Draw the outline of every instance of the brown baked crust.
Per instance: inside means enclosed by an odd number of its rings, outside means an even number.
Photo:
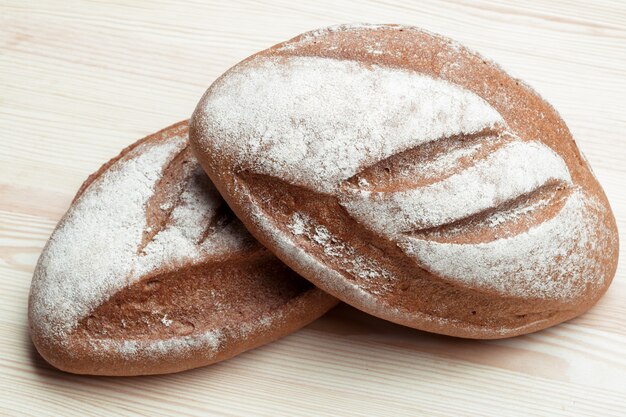
[[[188,120],[184,120],[160,130],[137,141],[121,150],[119,154],[101,166],[97,171],[92,174],[82,183],[72,201],[72,205],[93,182],[93,181],[99,177],[114,164],[134,149],[146,142],[157,140],[163,140],[167,138],[185,134],[188,134]]]
[[[45,258],[60,230],[77,217],[71,214],[83,195],[103,185],[97,180],[156,146],[187,136],[187,121],[183,121],[145,138],[128,147],[88,178],[80,188],[68,213],[60,222],[45,249],[35,272],[29,302],[29,323],[32,339],[38,351],[49,363],[64,371],[81,374],[127,376],[176,372],[219,362],[287,335],[311,322],[334,306],[337,301],[297,275],[257,242],[251,238],[216,192],[204,174],[193,179],[193,168],[198,164],[186,144],[181,145],[168,160],[145,208],[149,233],[144,231],[142,244],[144,248],[175,221],[170,218],[174,210],[184,204],[181,199],[191,178],[205,187],[207,203],[215,204],[215,212],[198,244],[227,232],[234,234],[240,244],[234,249],[225,246],[199,257],[160,266],[134,278],[100,302],[90,307],[88,313],[77,317],[77,324],[68,331],[60,331],[64,324],[55,319],[52,309],[62,308],[63,299],[51,297],[61,290],[55,280],[63,273],[47,271],[55,266]],[[174,206],[162,214],[158,207],[169,202]],[[119,189],[120,194],[131,191]],[[73,267],[64,263],[63,268]]]
[[[575,317],[590,308],[605,292],[612,280],[617,266],[618,244],[616,224],[606,196],[577,147],[565,123],[554,109],[527,85],[505,73],[500,67],[448,39],[411,27],[394,25],[358,26],[335,27],[307,33],[251,56],[227,72],[211,86],[198,105],[191,120],[190,135],[192,146],[202,165],[233,210],[254,236],[293,269],[329,293],[366,312],[397,323],[428,331],[462,337],[485,339],[509,337],[536,331]],[[514,294],[448,279],[409,259],[398,246],[354,219],[336,196],[317,192],[308,187],[291,183],[276,176],[255,172],[261,160],[248,153],[249,160],[238,159],[210,145],[224,135],[234,142],[238,139],[213,128],[207,120],[206,106],[213,94],[228,94],[221,87],[232,75],[259,66],[259,62],[287,60],[294,57],[318,57],[359,63],[366,68],[396,68],[430,76],[470,91],[484,100],[503,117],[506,127],[494,126],[495,132],[478,132],[480,145],[491,146],[484,137],[496,136],[494,150],[509,135],[522,142],[541,142],[562,158],[572,178],[566,182],[550,182],[528,194],[464,219],[461,225],[448,225],[443,237],[454,243],[479,243],[522,233],[555,217],[573,192],[583,193],[586,199],[594,202],[586,214],[597,220],[595,240],[587,255],[594,263],[593,276],[570,276],[574,295],[558,294],[553,297]],[[361,278],[346,270],[339,259],[327,256],[310,236],[300,239],[288,230],[289,221],[303,213],[341,242],[348,242],[356,254],[382,265],[399,279],[374,281]],[[514,209],[516,204],[527,207],[544,195],[550,200],[546,208],[512,223],[507,230],[489,230],[479,223],[497,210]],[[375,164],[362,170],[359,176],[389,188],[405,186],[383,181],[385,172]],[[402,165],[402,158],[414,162],[421,158],[420,153],[396,154],[385,161],[387,174],[394,175],[393,167]],[[470,237],[451,231],[457,226],[476,228],[476,232]],[[416,232],[440,239],[441,231],[431,228]],[[446,144],[473,140],[472,134],[458,138],[446,138]],[[553,284],[558,277],[536,276],[537,281]],[[356,186],[356,176],[343,182],[342,187]],[[423,149],[426,154],[440,151]],[[558,268],[556,257],[551,269]]]

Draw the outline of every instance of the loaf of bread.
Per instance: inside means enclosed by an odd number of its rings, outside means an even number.
[[[194,152],[222,195],[253,235],[289,266],[321,288],[357,308],[390,321],[433,332],[471,338],[501,338],[535,331],[577,316],[592,306],[607,289],[616,270],[618,241],[615,221],[605,195],[559,114],[528,86],[504,72],[500,67],[451,40],[411,27],[391,25],[352,25],[323,29],[305,34],[254,55],[226,72],[207,90],[192,116],[190,135]]]
[[[336,304],[336,300],[295,274],[250,236],[211,184],[188,146],[187,122],[181,122],[136,143],[106,164],[85,182],[46,245],[34,273],[30,295],[29,320],[32,339],[40,354],[55,367],[72,373],[107,375],[133,375],[175,372],[220,361],[288,334],[317,318]]]

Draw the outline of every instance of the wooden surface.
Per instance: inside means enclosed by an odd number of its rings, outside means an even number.
[[[42,247],[82,181],[100,165],[136,139],[189,116],[202,92],[220,73],[252,53],[307,30],[336,23],[360,21],[413,24],[454,38],[498,61],[514,75],[525,79],[558,108],[573,132],[609,196],[621,231],[626,231],[626,2],[566,2],[471,1],[409,2],[402,0],[368,1],[186,1],[141,0],[57,1],[0,0],[0,414],[17,415],[301,415],[626,415],[626,257],[623,250],[618,273],[606,296],[586,315],[546,331],[508,340],[476,342],[431,335],[383,322],[343,305],[312,325],[284,339],[221,364],[179,374],[128,379],[80,377],[58,372],[46,364],[32,349],[26,325],[27,297],[33,269]]]

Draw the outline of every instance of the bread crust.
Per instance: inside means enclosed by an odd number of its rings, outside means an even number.
[[[573,318],[587,310],[607,291],[617,268],[618,240],[615,220],[606,197],[560,115],[529,86],[505,73],[498,65],[446,38],[411,27],[395,25],[346,25],[309,32],[249,57],[225,73],[206,92],[191,118],[190,137],[194,152],[224,198],[254,236],[294,270],[329,293],[370,314],[414,328],[461,337],[484,339],[509,337],[536,331]],[[448,99],[436,114],[450,126],[432,125],[421,142],[405,132],[421,134],[420,126],[408,126],[407,119],[423,117],[442,98]],[[408,99],[392,89],[400,84],[430,93],[428,100]],[[234,114],[231,121],[215,121],[222,108]],[[361,135],[347,140],[333,151],[327,151],[347,133]],[[379,133],[407,134],[403,141],[383,135],[376,139]],[[433,195],[441,183],[455,192]],[[477,195],[468,197],[463,193],[480,182]],[[370,120],[379,118],[392,127],[383,127]],[[384,103],[388,106],[377,112],[372,103]],[[498,189],[484,201],[490,185]],[[390,102],[376,90],[397,98]],[[308,100],[317,91],[318,101]],[[231,105],[238,102],[238,114]]]
[[[54,366],[70,373],[122,376],[171,373],[219,362],[292,333],[319,317],[335,305],[337,301],[298,276],[247,234],[211,185],[187,146],[188,122],[183,121],[145,138],[128,147],[87,179],[80,188],[68,212],[60,222],[43,252],[34,274],[29,301],[29,325],[32,339],[39,353]],[[148,175],[141,170],[140,159],[152,152],[161,158],[162,166],[146,203],[137,207],[146,215],[146,223],[138,233],[143,249],[129,255],[136,271],[140,266],[140,260],[160,249],[158,263],[139,271],[109,278],[100,286],[91,285],[84,280],[99,279],[95,255],[125,259],[115,244],[133,233],[134,223],[129,223],[123,235],[109,234],[111,240],[98,247],[96,255],[89,249],[95,243],[84,237],[84,224],[100,210],[107,211],[106,188],[120,195],[140,192],[123,184],[133,184],[133,177]],[[183,215],[208,216],[198,242],[195,227],[178,218],[177,209]],[[186,254],[184,245],[179,257],[173,256],[172,245],[185,238],[195,245],[197,252]],[[93,262],[92,276],[81,276],[76,273],[82,262]],[[86,290],[103,293],[98,299],[82,295]],[[84,257],[68,257],[67,251],[84,251]],[[68,241],[68,229],[74,229],[76,241]],[[89,198],[97,203],[88,209],[83,208]],[[148,161],[145,169],[153,169],[152,161]],[[177,147],[164,148],[176,140]],[[162,154],[166,149],[171,155],[164,159]],[[128,170],[127,176],[112,176]],[[174,232],[182,234],[168,240]],[[127,221],[122,212],[120,221]],[[64,315],[55,313],[65,309]],[[131,182],[120,182],[129,177]]]

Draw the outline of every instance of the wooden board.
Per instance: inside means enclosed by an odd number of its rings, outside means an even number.
[[[332,24],[359,21],[413,24],[452,37],[498,61],[513,74],[528,81],[561,111],[612,202],[620,230],[626,232],[626,3],[619,1],[570,2],[565,0],[540,2],[451,0],[443,2],[371,1],[183,1],[148,0],[52,1],[0,0],[0,414],[21,415],[276,415],[625,415],[626,411],[626,257],[623,250],[617,276],[606,296],[586,315],[549,330],[508,340],[479,342],[432,335],[383,322],[343,305],[297,334],[221,364],[175,375],[133,378],[98,378],[74,376],[53,370],[34,352],[28,336],[26,316],[30,279],[40,251],[82,181],[119,150],[139,138],[189,116],[203,91],[220,73],[252,53],[307,30]]]

